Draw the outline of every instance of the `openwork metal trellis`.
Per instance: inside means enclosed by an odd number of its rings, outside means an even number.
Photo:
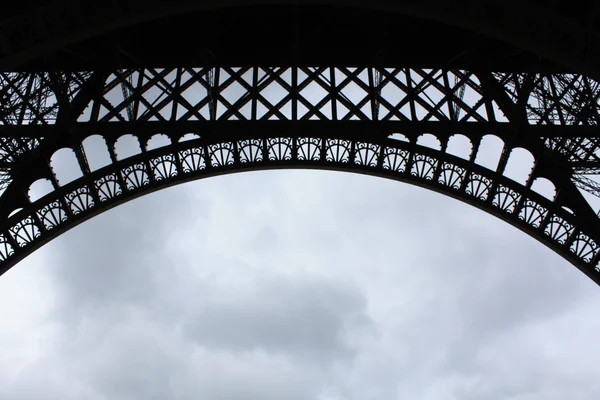
[[[103,211],[144,194],[193,179],[241,171],[281,168],[309,168],[356,172],[412,183],[459,199],[503,219],[550,247],[600,285],[600,218],[592,203],[600,194],[600,83],[590,76],[553,67],[519,69],[516,61],[507,69],[487,67],[485,63],[463,63],[455,67],[425,58],[400,66],[402,58],[393,58],[389,68],[377,56],[352,67],[329,62],[322,65],[297,62],[268,66],[244,53],[249,61],[238,66],[219,61],[210,50],[205,52],[211,56],[193,66],[187,58],[175,67],[152,68],[142,61],[114,62],[91,68],[64,68],[50,60],[46,69],[35,64],[0,72],[0,274],[45,243],[79,223]],[[77,178],[66,179],[55,172],[60,153],[71,156]],[[525,154],[532,162],[519,164],[521,179],[514,178],[511,168],[517,154]],[[485,162],[489,140],[499,144],[498,158]],[[39,196],[34,189],[42,182],[50,188]],[[100,152],[107,155],[102,166],[94,163]],[[543,181],[553,190],[541,192],[537,184]],[[466,146],[464,151],[456,152],[457,140]],[[325,53],[319,53],[322,60],[330,60]],[[119,147],[128,139],[130,148]]]

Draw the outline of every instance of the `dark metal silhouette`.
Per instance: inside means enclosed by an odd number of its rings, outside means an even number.
[[[183,24],[192,16],[174,17],[127,29],[135,12],[118,9],[110,2],[117,27],[103,28],[95,22],[91,33],[78,25],[57,36],[50,26],[46,35],[35,34],[24,45],[8,34],[0,67],[0,145],[0,274],[6,271],[31,252],[68,229],[105,210],[149,192],[194,179],[239,171],[281,168],[311,168],[357,172],[412,183],[449,195],[482,209],[514,225],[563,256],[592,279],[600,284],[600,219],[580,190],[600,197],[600,185],[593,179],[600,171],[600,88],[597,80],[600,70],[582,49],[564,49],[532,34],[522,48],[480,35],[488,31],[464,33],[464,21],[449,26],[414,19],[425,12],[413,4],[408,18],[380,10],[325,7],[254,7],[209,12],[182,6],[181,10],[194,11],[193,17],[204,16],[204,28]],[[425,44],[415,38],[403,57],[390,43],[405,34],[406,27],[450,36],[437,53],[414,47]],[[188,30],[215,30],[225,14],[235,20],[214,44],[193,52],[185,35],[173,42],[172,36]],[[52,156],[61,148],[73,149],[82,177],[61,186],[51,167]],[[527,180],[519,183],[504,175],[511,154],[516,147],[528,150],[536,160]],[[316,19],[335,18],[324,25],[332,40],[341,40],[339,33],[385,34],[386,42],[377,44],[369,35],[348,45],[331,46],[314,40],[329,38],[310,31]],[[90,168],[83,142],[92,135],[100,135],[106,144],[112,163],[95,171]],[[495,135],[505,144],[498,164],[493,170],[476,163],[484,136]],[[133,134],[140,144],[139,154],[120,160],[114,145],[125,134]],[[159,28],[169,32],[167,39],[155,40],[156,50],[137,46],[131,32],[154,35]],[[452,136],[465,135],[473,148],[465,158],[447,152]],[[42,178],[51,181],[54,191],[32,202],[28,188]],[[547,178],[557,189],[550,199],[531,189],[537,178]],[[292,38],[288,48],[272,46],[259,36],[280,28],[282,37],[271,37],[277,45]],[[153,150],[147,142],[157,134],[167,135],[170,144]],[[3,25],[5,33],[29,26],[29,18]],[[418,139],[426,133],[436,137],[440,146],[422,146]],[[253,51],[232,45],[235,40],[257,45]],[[159,16],[162,8],[148,0],[145,7]],[[254,17],[251,31],[241,21],[242,16]],[[54,15],[56,9],[42,7],[39,15]],[[76,10],[85,22],[93,15]],[[262,17],[272,21],[269,27],[259,25]],[[530,50],[536,45],[542,49],[538,55]],[[394,21],[404,23],[405,28],[395,28]],[[474,35],[468,45],[460,40]],[[183,141],[192,132],[197,138]],[[160,44],[171,43],[174,50]]]

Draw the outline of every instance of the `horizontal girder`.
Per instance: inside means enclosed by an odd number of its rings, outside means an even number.
[[[299,120],[291,124],[286,120],[228,121],[224,120],[210,121],[188,120],[175,123],[168,121],[126,121],[78,122],[70,127],[69,134],[82,140],[94,134],[99,134],[116,139],[125,133],[134,132],[137,136],[146,137],[161,133],[178,136],[201,129],[207,134],[213,131],[220,132],[225,126],[233,132],[255,129],[259,131],[284,128],[294,130],[303,130],[311,125],[315,120]],[[442,137],[448,137],[458,133],[474,138],[492,134],[502,137],[509,137],[516,135],[515,125],[506,121],[482,122],[468,121],[408,121],[393,120],[381,121],[359,120],[320,121],[333,127],[340,127],[349,133],[369,131],[373,135],[387,135],[399,132],[410,134],[433,133]],[[518,128],[519,135],[537,138],[555,139],[570,138],[600,138],[600,128],[588,125],[580,125],[567,127],[556,125],[525,125]],[[61,129],[52,124],[43,125],[0,125],[0,137],[18,139],[30,138],[41,139],[61,135]]]
[[[458,29],[470,33],[472,37],[481,36],[489,39],[488,47],[483,42],[469,48],[500,48],[503,43],[510,44],[514,50],[501,58],[506,59],[527,51],[571,70],[600,78],[600,33],[597,29],[600,13],[597,2],[591,0],[565,5],[562,1],[496,0],[464,0],[458,1],[436,0],[369,0],[206,0],[202,1],[172,0],[167,3],[159,0],[129,0],[94,2],[79,0],[49,0],[33,8],[28,1],[6,7],[0,26],[0,69],[6,71],[29,64],[36,66],[61,65],[65,69],[71,64],[100,66],[108,60],[119,60],[106,51],[114,41],[125,48],[128,36],[140,36],[159,49],[167,48],[166,44],[179,50],[174,54],[168,54],[181,66],[186,56],[205,51],[218,55],[221,61],[242,65],[283,62],[291,50],[300,50],[292,56],[301,64],[305,61],[312,64],[337,63],[365,64],[374,61],[366,52],[363,60],[345,57],[344,53],[335,53],[335,48],[342,44],[344,36],[333,38],[328,30],[319,31],[319,20],[313,20],[301,29],[302,16],[320,16],[335,32],[343,29],[352,9],[361,19],[351,21],[352,31],[379,32],[381,26],[386,24],[398,31],[409,24],[416,35],[403,31],[405,41],[389,43],[409,48],[413,42],[422,48],[419,53],[422,57],[439,52],[437,48],[430,48],[435,42],[446,41],[439,51],[455,42],[465,42],[469,38],[458,33]],[[257,37],[278,43],[268,52],[260,52],[262,60],[251,59],[253,52],[244,51],[243,46],[235,49],[246,57],[230,59],[222,50],[233,47],[236,41],[257,49]],[[203,35],[199,38],[182,34],[179,41],[168,33],[187,25]],[[152,53],[144,46],[144,52],[135,54],[133,58],[147,63]],[[426,32],[435,33],[429,47],[419,28],[427,24]],[[188,52],[178,42],[188,42],[195,40],[200,43]],[[378,44],[386,43],[388,33],[368,39]],[[348,33],[347,41],[357,43],[361,39]],[[126,49],[132,51],[146,43],[142,42]],[[311,39],[310,46],[301,41],[305,36]],[[429,22],[435,22],[444,29],[435,29]],[[319,35],[325,35],[331,40],[319,40]],[[201,43],[209,34],[211,43]],[[280,42],[278,38],[285,38],[289,45]],[[168,53],[158,52],[165,60]],[[179,16],[191,16],[182,22]],[[249,36],[253,36],[251,42],[243,42]],[[338,60],[329,58],[333,51]],[[311,46],[312,52],[301,51]],[[516,63],[524,62],[516,56]],[[205,25],[210,28],[206,31],[201,29]],[[456,52],[454,58],[464,55]],[[221,25],[211,25],[214,20]],[[242,25],[246,31],[237,30]],[[269,53],[275,57],[267,60]],[[525,58],[530,62],[536,58]]]

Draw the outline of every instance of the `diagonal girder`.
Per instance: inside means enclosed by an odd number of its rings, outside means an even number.
[[[335,67],[261,68],[203,67],[205,68],[135,69],[114,71],[105,82],[101,95],[89,98],[88,108],[77,120],[94,122],[124,121],[250,120],[269,119],[283,120],[322,119],[330,120],[473,121],[479,122],[506,121],[511,107],[521,109],[526,115],[520,125],[564,126],[563,135],[542,136],[545,145],[565,157],[578,174],[600,166],[600,137],[595,129],[587,129],[583,135],[580,128],[597,126],[600,119],[600,87],[595,80],[576,74],[535,74],[497,73],[493,75],[496,84],[504,94],[505,103],[500,106],[490,93],[485,93],[478,73],[462,70],[399,68],[355,68]],[[11,97],[3,102],[2,125],[54,124],[59,103],[54,92],[66,92],[71,99],[89,76],[89,72],[65,74],[62,82],[51,84],[47,74],[6,73],[1,75],[0,92]],[[209,76],[218,76],[217,82],[209,83]],[[62,84],[67,87],[57,90],[52,88]],[[301,110],[294,117],[291,110]]]
[[[0,73],[0,190],[4,190],[10,182],[14,173],[10,168],[20,159],[36,149],[40,143],[40,138],[24,137],[8,137],[3,134],[3,128],[11,126],[53,125],[59,116],[59,112],[70,104],[75,98],[91,74],[87,72],[62,74],[54,73]]]

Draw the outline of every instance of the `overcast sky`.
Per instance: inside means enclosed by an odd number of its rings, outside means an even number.
[[[557,255],[516,229],[472,207],[430,191],[397,182],[345,173],[306,171],[275,171],[239,174],[197,181],[155,193],[118,207],[75,228],[31,255],[0,278],[0,399],[118,400],[137,399],[275,400],[492,399],[531,400],[600,399],[600,341],[600,291],[594,283]]]

